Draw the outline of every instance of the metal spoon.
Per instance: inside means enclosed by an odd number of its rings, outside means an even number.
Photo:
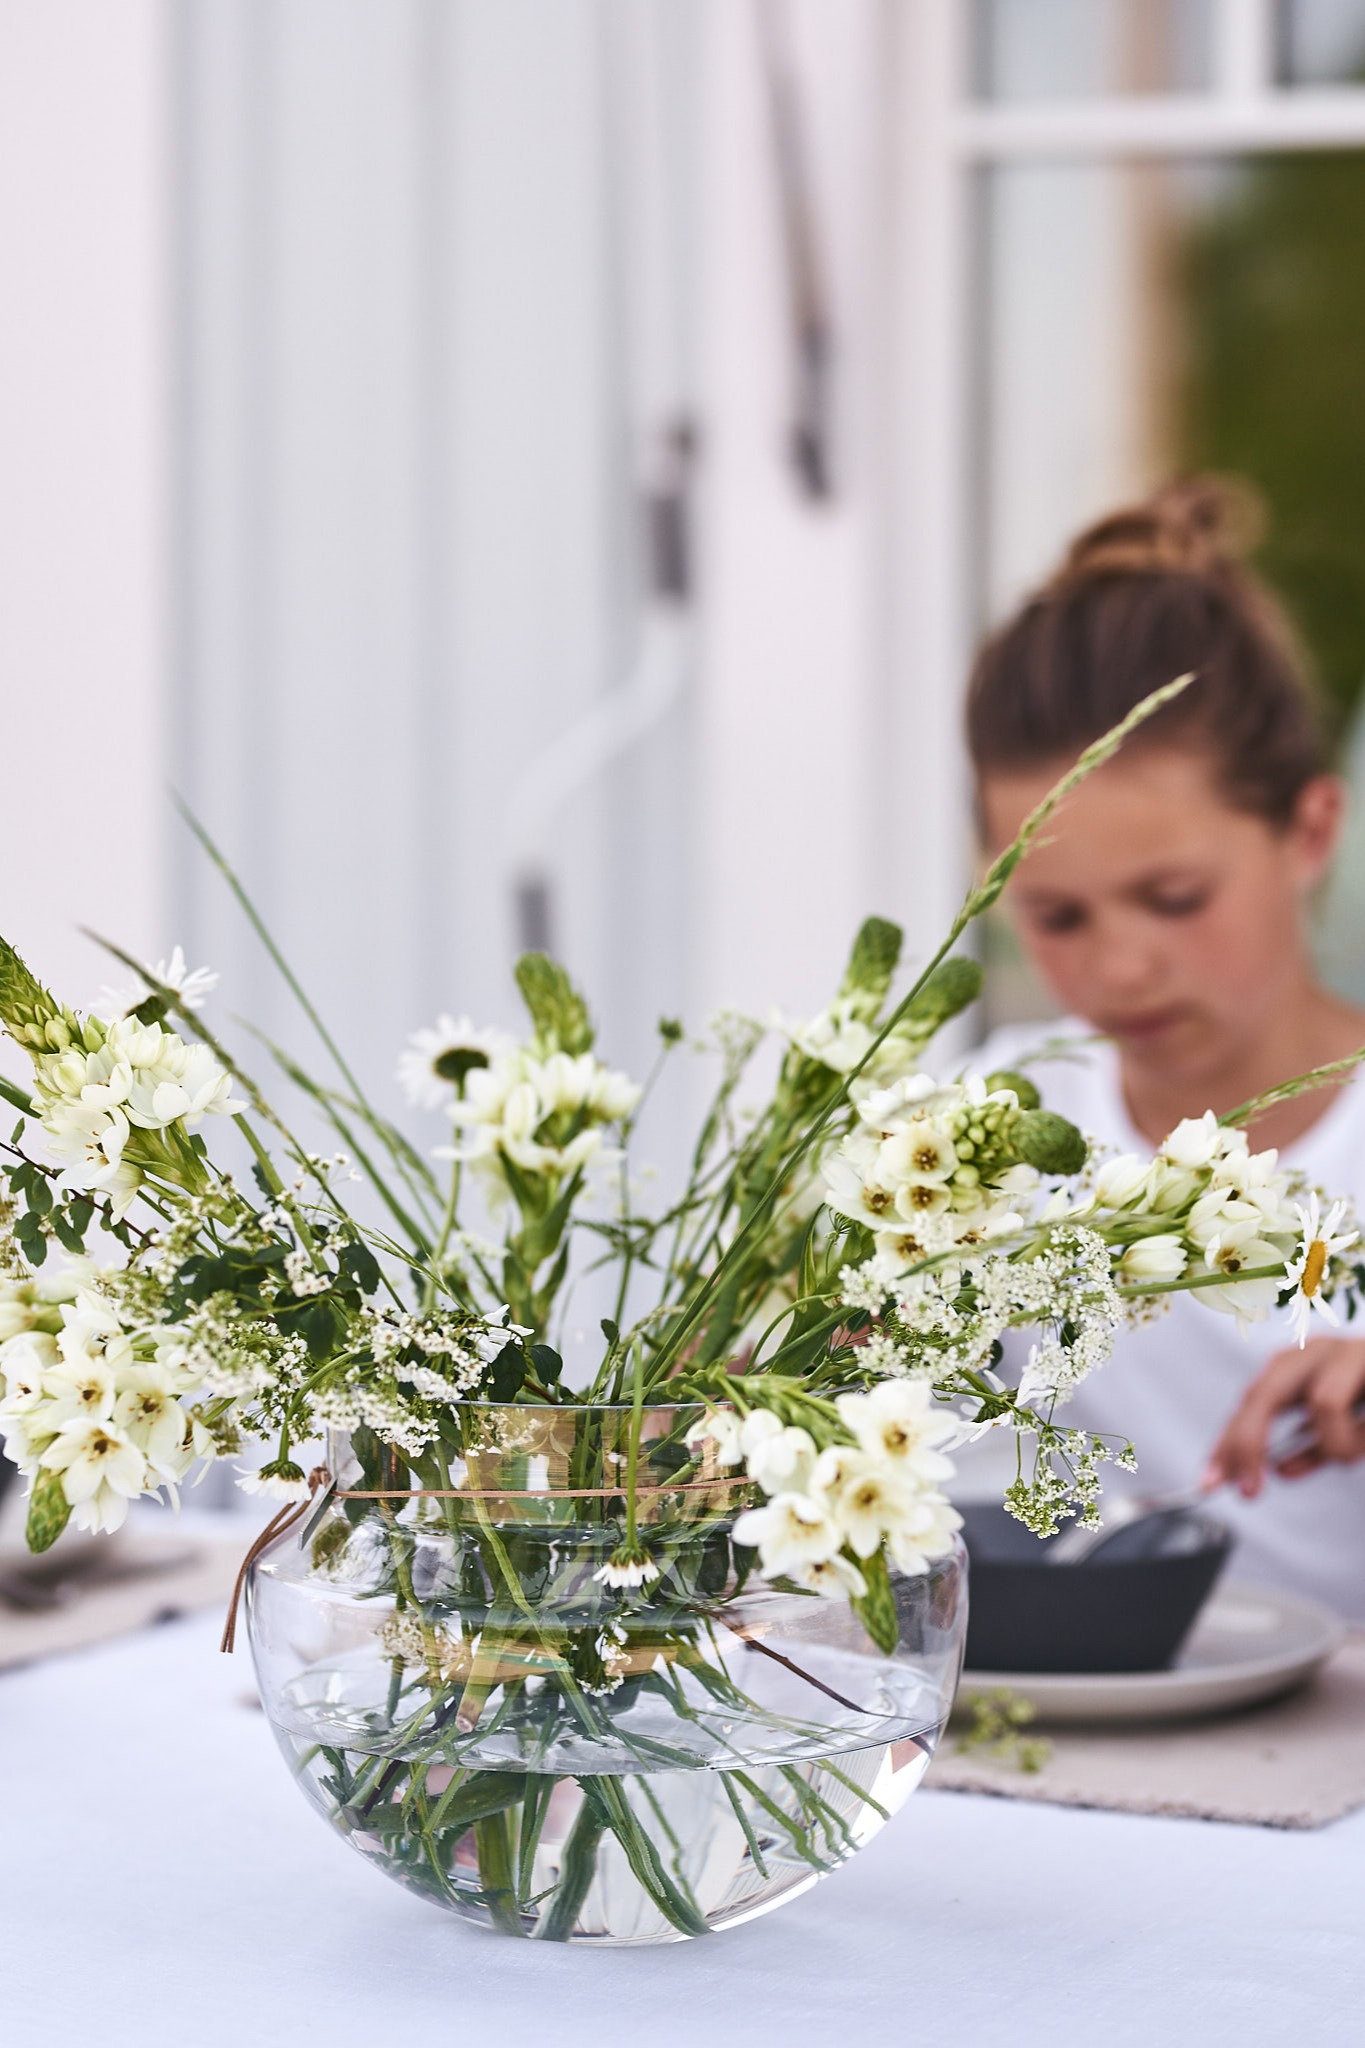
[[[1160,1495],[1116,1497],[1107,1507],[1104,1525],[1098,1530],[1074,1526],[1049,1543],[1046,1554],[1049,1562],[1070,1567],[1092,1559],[1115,1537],[1141,1520],[1191,1512],[1206,1503],[1218,1489],[1195,1485]],[[1287,1410],[1272,1427],[1266,1453],[1267,1464],[1274,1468],[1316,1444],[1316,1436],[1303,1409]],[[1356,1408],[1357,1417],[1365,1420],[1365,1403]]]
[[[1091,1560],[1114,1538],[1141,1521],[1190,1512],[1204,1503],[1208,1496],[1199,1486],[1193,1486],[1160,1495],[1144,1496],[1120,1496],[1107,1507],[1105,1523],[1101,1528],[1071,1527],[1047,1544],[1046,1561],[1057,1565],[1072,1566]]]

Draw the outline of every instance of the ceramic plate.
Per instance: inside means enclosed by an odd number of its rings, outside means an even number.
[[[1057,1724],[1176,1720],[1214,1715],[1259,1703],[1287,1693],[1312,1678],[1345,1638],[1345,1626],[1327,1609],[1310,1600],[1271,1589],[1232,1582],[1213,1594],[1172,1668],[1158,1672],[1106,1674],[1043,1674],[964,1671],[960,1694],[1004,1686],[1033,1702],[1040,1720]]]

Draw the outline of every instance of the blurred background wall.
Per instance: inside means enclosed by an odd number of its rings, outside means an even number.
[[[442,1008],[510,1019],[509,961],[523,943],[549,943],[592,988],[610,1054],[639,1069],[659,1014],[819,1003],[864,912],[898,915],[922,952],[951,914],[972,859],[957,713],[972,638],[1047,569],[1068,533],[1116,500],[1197,463],[1248,477],[1269,511],[1260,560],[1284,591],[1317,664],[1349,765],[1365,655],[1365,0],[0,0],[0,667],[11,768],[0,916],[41,969],[79,1000],[107,975],[75,924],[107,927],[155,958],[177,940],[225,972],[225,1004],[300,1042],[270,966],[164,796],[174,783],[220,841],[358,1062],[382,1081],[406,1032]],[[1339,983],[1365,996],[1365,847],[1353,847],[1324,914],[1323,954]],[[988,939],[993,1017],[1040,1006],[1001,930]]]

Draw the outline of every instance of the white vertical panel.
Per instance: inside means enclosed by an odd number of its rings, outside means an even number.
[[[704,378],[707,421],[705,599],[700,718],[698,981],[706,1003],[815,1005],[829,991],[859,917],[903,892],[871,856],[880,738],[873,715],[876,538],[873,393],[851,404],[875,357],[869,298],[877,212],[875,126],[876,7],[861,0],[803,0],[788,9],[797,77],[808,128],[812,194],[833,306],[837,416],[833,497],[821,503],[801,494],[788,454],[792,401],[791,342],[772,142],[754,7],[710,0],[708,26],[704,237],[708,282]]]
[[[637,500],[655,413],[684,402],[690,296],[670,274],[684,260],[689,16],[671,0],[630,12],[586,0],[191,0],[181,14],[184,294],[181,774],[363,1071],[385,1082],[402,1035],[441,1006],[512,1020],[511,958],[519,941],[513,885],[530,836],[549,873],[555,946],[595,994],[613,1053],[639,1061],[653,1016],[681,999],[685,886],[676,856],[686,777],[684,712],[599,770],[528,835],[516,812],[522,784],[560,739],[631,678],[641,647],[641,566]],[[202,948],[229,965],[234,1003],[282,1028],[288,1013],[217,882],[190,857],[184,870],[185,909]],[[662,137],[624,119],[642,70],[652,71]],[[663,153],[665,196],[650,199],[639,171]]]
[[[976,397],[975,333],[969,321],[968,189],[949,146],[953,113],[966,81],[966,9],[953,0],[887,0],[885,87],[891,111],[890,179],[893,201],[885,254],[893,294],[884,512],[887,658],[878,708],[874,824],[878,866],[893,881],[893,909],[906,923],[912,955],[923,959],[941,939],[961,901],[970,858],[970,814],[961,727],[962,691],[971,642],[968,540],[972,408]]]
[[[188,190],[183,228],[185,320],[181,781],[242,872],[323,1006],[367,1062],[397,1039],[415,1005],[417,679],[422,621],[417,530],[423,423],[416,333],[420,11],[414,0],[272,0],[266,5],[206,0],[186,17],[183,124]],[[187,853],[181,881],[195,937],[229,972],[228,1001],[279,1029],[286,1007],[219,884],[195,854]]]
[[[426,792],[442,827],[435,855],[457,1001],[508,1009],[506,964],[517,942],[512,891],[516,784],[538,755],[615,680],[628,655],[619,641],[615,578],[626,574],[618,344],[606,285],[611,257],[603,182],[605,135],[597,9],[587,0],[573,0],[549,12],[526,0],[491,7],[477,2],[455,8],[445,51],[447,182],[439,259],[448,282],[442,477],[444,546],[437,595],[444,659],[442,773]],[[555,824],[551,869],[556,945],[576,972],[595,985],[601,960],[594,910],[602,886],[601,791],[589,790]]]
[[[1214,90],[1231,98],[1254,97],[1269,90],[1275,82],[1275,14],[1280,0],[1215,0],[1213,22]]]
[[[165,67],[160,0],[0,0],[0,267],[5,303],[0,336],[0,690],[4,739],[4,857],[0,864],[0,926],[55,989],[80,1003],[123,975],[76,933],[85,922],[142,951],[164,946],[162,738],[167,336]]]

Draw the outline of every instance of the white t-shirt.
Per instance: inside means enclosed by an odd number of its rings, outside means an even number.
[[[1192,1295],[1176,1295],[1168,1312],[1146,1327],[1119,1335],[1111,1361],[1087,1379],[1058,1415],[1064,1422],[1133,1440],[1140,1470],[1131,1478],[1104,1467],[1105,1490],[1162,1493],[1194,1484],[1245,1387],[1272,1355],[1295,1342],[1284,1310],[1243,1331],[1233,1317],[1204,1308]],[[1352,1620],[1365,1621],[1365,1466],[1364,1462],[1350,1467],[1332,1466],[1293,1482],[1270,1476],[1259,1499],[1250,1503],[1224,1488],[1210,1505],[1237,1533],[1234,1575],[1313,1595]],[[1067,1055],[1028,1065],[1047,1107],[1060,1112],[1110,1151],[1148,1153],[1155,1149],[1132,1128],[1121,1093],[1117,1049],[1109,1042],[1078,1043],[1090,1034],[1084,1022],[1070,1020],[1002,1029],[968,1057],[971,1069],[982,1074],[1015,1065],[1022,1055],[1055,1038],[1076,1041]],[[1357,1083],[1338,1092],[1308,1133],[1282,1153],[1282,1163],[1301,1171],[1331,1197],[1349,1196],[1365,1218],[1365,1084]],[[971,1499],[996,1490],[1006,1449],[1013,1477],[1013,1450],[1000,1430],[959,1455],[958,1496]],[[1341,1328],[1365,1336],[1365,1320]],[[1017,1360],[1021,1364],[1028,1342],[1021,1332]]]

